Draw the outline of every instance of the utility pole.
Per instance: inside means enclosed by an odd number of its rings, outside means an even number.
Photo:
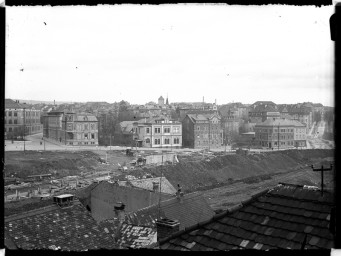
[[[23,137],[24,141],[24,155],[25,153],[25,136],[26,126],[25,125],[26,121],[26,117],[25,116],[26,116],[25,107],[23,108],[24,112],[23,111],[24,115],[24,138]]]
[[[66,141],[67,131],[66,133],[67,129],[67,116],[65,116],[65,144],[66,146]]]
[[[324,171],[331,171],[333,166],[334,165],[330,164],[330,168],[325,168],[324,169],[323,164],[320,169],[314,169],[314,167],[312,164],[311,167],[313,170],[314,171],[320,171],[321,173],[321,196],[323,196],[323,191],[324,183],[323,185],[324,179]]]
[[[280,128],[280,122],[278,125],[278,149],[279,151],[279,146],[280,140],[279,138],[280,134],[279,136]]]

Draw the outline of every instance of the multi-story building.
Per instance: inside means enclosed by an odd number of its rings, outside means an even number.
[[[277,108],[276,104],[271,101],[257,101],[249,107],[249,111],[248,113],[250,122],[253,123],[259,123],[263,122],[268,119],[279,118],[280,118],[280,113]]]
[[[305,103],[297,103],[299,104],[290,105],[284,104],[279,106],[279,110],[280,112],[281,118],[285,118],[299,121],[301,123],[306,125],[307,132],[312,127],[313,121],[313,108],[311,104]]]
[[[184,147],[195,148],[215,148],[220,147],[223,143],[223,132],[221,128],[221,117],[217,114],[187,114],[182,123],[183,145]]]
[[[93,115],[88,113],[83,113],[61,112],[53,111],[48,113],[44,117],[44,137],[54,140],[58,141],[63,144],[68,145],[98,145],[98,122],[97,118]]]
[[[268,119],[261,123],[255,125],[255,139],[257,144],[263,147],[280,149],[287,148],[302,147],[306,147],[306,126],[303,124],[295,120],[283,119]]]
[[[28,135],[40,133],[43,131],[43,126],[40,119],[41,111],[35,108],[31,105],[24,103],[19,103],[19,101],[15,101],[11,99],[5,99],[5,117],[4,121],[5,127],[5,139],[14,139]]]
[[[143,119],[133,123],[133,127],[132,130],[135,135],[137,146],[142,147],[163,148],[174,147],[178,148],[182,146],[182,124],[177,121],[170,120],[166,117],[162,117],[158,118]]]

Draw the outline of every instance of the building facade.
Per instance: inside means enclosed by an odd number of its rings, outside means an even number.
[[[182,122],[183,144],[184,147],[193,148],[209,148],[207,149],[221,147],[223,143],[223,131],[221,128],[221,118],[216,114],[207,115],[201,114],[187,114]]]
[[[173,148],[171,147],[180,148],[182,145],[182,124],[177,121],[170,120],[164,117],[165,118],[157,118],[143,119],[133,123],[133,132],[135,136],[136,140],[137,146],[141,147],[162,148]]]
[[[15,101],[10,99],[5,99],[5,111],[4,115],[5,115],[4,121],[5,127],[5,139],[14,139],[21,138],[25,136],[40,133],[43,131],[43,126],[40,119],[41,114],[40,110],[36,109],[31,105],[23,103],[19,103],[19,101]]]
[[[94,146],[98,145],[98,120],[94,115],[86,113],[82,113],[60,112],[55,111],[47,113],[44,117],[44,137],[50,139],[54,140],[66,145],[77,145]]]
[[[257,144],[262,147],[279,149],[299,147],[306,147],[306,126],[303,124],[295,120],[283,119],[269,119],[261,123],[255,125],[255,139]]]

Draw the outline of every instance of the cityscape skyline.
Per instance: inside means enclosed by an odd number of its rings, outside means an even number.
[[[318,8],[314,6],[275,6],[180,5],[140,6],[127,5],[115,6],[77,7],[9,7],[7,16],[6,41],[6,80],[5,97],[25,100],[83,102],[96,101],[117,102],[124,100],[132,104],[142,104],[152,101],[157,102],[158,96],[168,97],[170,102],[201,102],[204,96],[205,102],[224,104],[234,101],[249,104],[258,101],[272,101],[278,104],[292,104],[303,102],[321,103],[326,106],[334,106],[333,43],[330,38],[329,19],[335,8],[331,5]],[[96,18],[88,19],[89,15]]]

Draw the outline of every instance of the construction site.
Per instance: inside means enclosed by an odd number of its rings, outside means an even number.
[[[212,208],[217,211],[230,207],[260,191],[273,186],[280,182],[314,186],[321,186],[321,174],[313,171],[311,165],[318,167],[322,165],[329,166],[334,163],[334,150],[328,149],[309,149],[305,150],[292,150],[268,152],[249,152],[245,151],[229,152],[193,152],[189,151],[177,152],[164,152],[158,151],[152,152],[122,150],[110,151],[28,151],[24,153],[19,151],[7,151],[5,155],[5,215],[15,211],[20,211],[21,207],[27,209],[34,206],[34,202],[40,201],[53,195],[63,193],[71,193],[86,197],[86,188],[93,183],[97,183],[102,180],[123,181],[162,177],[168,180],[173,187],[180,185],[184,193],[203,191],[205,197]],[[326,189],[333,189],[333,172],[325,172],[324,185]]]

